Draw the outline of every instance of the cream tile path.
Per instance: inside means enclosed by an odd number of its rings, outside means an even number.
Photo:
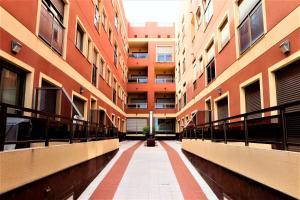
[[[171,200],[184,199],[180,189],[167,154],[165,150],[161,146],[157,141],[157,147],[148,147],[142,146],[137,149],[134,154],[125,173],[115,194],[114,199],[119,200],[144,200],[148,199],[159,200]]]

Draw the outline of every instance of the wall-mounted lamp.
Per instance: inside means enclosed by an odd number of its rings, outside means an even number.
[[[222,88],[217,88],[216,90],[219,95],[223,94],[222,93]]]
[[[290,44],[289,40],[285,40],[284,42],[280,44],[280,49],[283,54],[288,54],[290,51]]]
[[[85,90],[86,89],[82,86],[80,86],[80,94],[82,94]]]
[[[12,53],[16,54],[19,53],[22,47],[22,45],[18,42],[16,40],[12,40],[11,43],[11,49]]]

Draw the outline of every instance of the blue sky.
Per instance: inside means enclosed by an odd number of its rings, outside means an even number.
[[[179,16],[180,6],[183,0],[123,0],[124,7],[126,16],[129,22],[132,23],[143,23],[148,21],[155,22],[155,21],[161,23],[171,23],[177,21]]]

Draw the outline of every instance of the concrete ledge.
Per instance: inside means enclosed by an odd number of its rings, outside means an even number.
[[[212,162],[237,173],[259,182],[275,189],[298,199],[300,199],[300,153],[294,152],[276,150],[235,145],[219,143],[215,143],[208,141],[189,139],[182,139],[182,148],[187,151],[207,160]]]
[[[44,147],[22,149],[10,151],[0,152],[0,194],[11,190],[26,184],[42,178],[68,168],[78,164],[110,152],[119,148],[119,143],[118,139],[112,139],[108,140],[104,140],[82,143],[66,144]]]

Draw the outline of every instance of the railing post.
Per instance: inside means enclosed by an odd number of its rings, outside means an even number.
[[[6,131],[7,115],[7,107],[3,105],[1,105],[0,112],[0,151],[3,151],[4,150],[5,138]]]
[[[223,123],[225,124],[223,124],[224,138],[224,143],[227,144],[227,132],[226,121],[225,119]]]
[[[213,123],[211,121],[210,125],[211,139],[212,142],[213,140]]]
[[[248,135],[248,126],[247,119],[247,115],[245,115],[244,118],[244,127],[245,141],[245,146],[249,146]]]
[[[202,134],[202,141],[204,141],[204,127],[201,128]]]
[[[286,109],[282,108],[280,110],[281,119],[282,133],[282,138],[283,146],[284,150],[287,150],[287,128],[286,121],[285,110]]]
[[[50,119],[48,115],[47,118],[46,126],[45,135],[45,145],[46,147],[49,146],[49,131]]]
[[[87,143],[89,135],[88,126],[88,121],[86,121],[84,122],[85,126],[85,133],[86,139],[85,137]]]
[[[69,143],[72,144],[73,142],[74,133],[74,129],[73,125],[74,127],[73,122],[73,117],[71,118],[70,129],[70,138]]]

